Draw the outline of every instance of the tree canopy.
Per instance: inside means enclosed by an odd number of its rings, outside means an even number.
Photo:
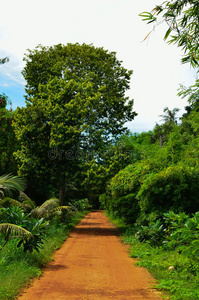
[[[77,182],[81,177],[82,167],[85,163],[94,159],[99,161],[100,155],[109,145],[117,140],[119,136],[128,131],[124,126],[125,122],[133,120],[136,113],[132,110],[134,102],[124,95],[129,86],[132,71],[128,71],[116,57],[116,53],[89,45],[70,44],[64,45],[60,44],[52,47],[45,47],[40,45],[33,50],[29,50],[24,59],[26,63],[23,73],[26,82],[26,107],[17,109],[14,124],[16,135],[21,145],[21,149],[15,153],[20,165],[21,174],[34,177],[36,182],[40,177],[41,189],[56,180],[60,193],[60,198],[64,193],[67,185],[79,176]]]

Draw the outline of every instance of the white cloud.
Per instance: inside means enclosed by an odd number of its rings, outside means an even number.
[[[164,107],[168,106],[171,109],[178,107],[182,109],[186,105],[185,101],[181,100],[176,96],[179,83],[183,83],[188,85],[193,82],[193,74],[188,66],[182,66],[180,62],[181,54],[180,50],[176,47],[165,44],[162,39],[165,28],[161,26],[154,32],[151,35],[148,41],[140,43],[151,29],[142,21],[138,14],[143,11],[151,10],[158,1],[154,0],[149,1],[147,0],[138,1],[126,0],[67,0],[35,0],[34,2],[25,0],[8,0],[1,3],[1,10],[7,13],[1,14],[0,26],[1,32],[0,36],[1,54],[9,55],[11,59],[10,63],[0,69],[1,74],[16,81],[20,84],[25,84],[21,74],[24,64],[22,60],[27,48],[34,49],[38,44],[47,45],[54,45],[60,43],[65,44],[69,42],[74,43],[76,42],[89,44],[92,43],[96,46],[102,46],[106,49],[117,52],[118,59],[123,61],[123,65],[128,69],[133,69],[134,73],[132,77],[131,90],[127,92],[130,97],[135,99],[135,109],[139,114],[132,123],[133,128],[137,131],[144,130],[152,129],[155,123],[159,121],[159,115],[162,114]]]

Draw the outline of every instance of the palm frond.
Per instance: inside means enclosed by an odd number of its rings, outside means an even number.
[[[19,207],[24,208],[24,204],[14,199],[7,197],[4,198],[0,201],[0,205],[3,206],[8,203],[14,206],[15,206]]]
[[[33,235],[29,231],[25,229],[20,226],[8,223],[4,223],[0,224],[0,234],[1,234],[7,237],[11,235],[15,237],[15,238],[18,237],[26,239],[33,237]]]
[[[45,201],[40,207],[41,208],[43,208],[49,211],[50,210],[51,210],[59,206],[60,204],[60,200],[56,198],[52,198],[50,199]]]
[[[31,212],[31,216],[37,218],[46,218],[47,216],[47,210],[45,208],[38,207],[34,208]]]
[[[72,210],[72,207],[70,206],[60,206],[58,207],[57,207],[51,210],[50,213],[62,212],[63,210],[67,210],[68,211]]]
[[[18,176],[14,176],[10,174],[6,175],[0,176],[0,194],[4,194],[4,192],[10,194],[11,194],[12,191],[16,190],[21,191],[19,190],[24,190],[26,186],[25,182],[22,178]]]
[[[28,197],[23,191],[20,191],[19,196],[19,201],[22,202],[27,205],[32,209],[36,208],[35,207],[35,202]]]

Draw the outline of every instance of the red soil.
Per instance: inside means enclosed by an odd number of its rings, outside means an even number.
[[[41,277],[33,282],[33,285],[24,292],[18,299],[21,300],[48,300],[71,299],[85,300],[90,299],[94,300],[99,299],[117,299],[124,300],[128,299],[139,300],[161,300],[160,294],[149,286],[155,282],[146,269],[134,266],[134,260],[128,256],[127,247],[121,242],[114,225],[110,223],[102,212],[91,212],[78,225],[60,249],[54,254],[54,261],[46,267]]]

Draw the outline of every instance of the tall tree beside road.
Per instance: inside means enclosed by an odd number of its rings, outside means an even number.
[[[130,79],[132,72],[125,69],[117,58],[115,52],[109,52],[101,48],[96,48],[91,45],[68,44],[64,46],[60,44],[52,47],[44,47],[40,45],[34,50],[30,50],[25,58],[26,64],[23,73],[26,83],[26,107],[17,109],[14,124],[16,135],[21,146],[20,150],[15,153],[20,166],[20,173],[26,176],[29,182],[34,185],[43,189],[49,185],[57,186],[61,201],[65,198],[66,185],[80,183],[82,166],[85,166],[85,162],[94,158],[99,161],[100,155],[110,144],[115,142],[119,136],[128,130],[124,127],[125,122],[133,120],[136,113],[132,111],[133,101],[126,97],[125,93],[129,88]]]

